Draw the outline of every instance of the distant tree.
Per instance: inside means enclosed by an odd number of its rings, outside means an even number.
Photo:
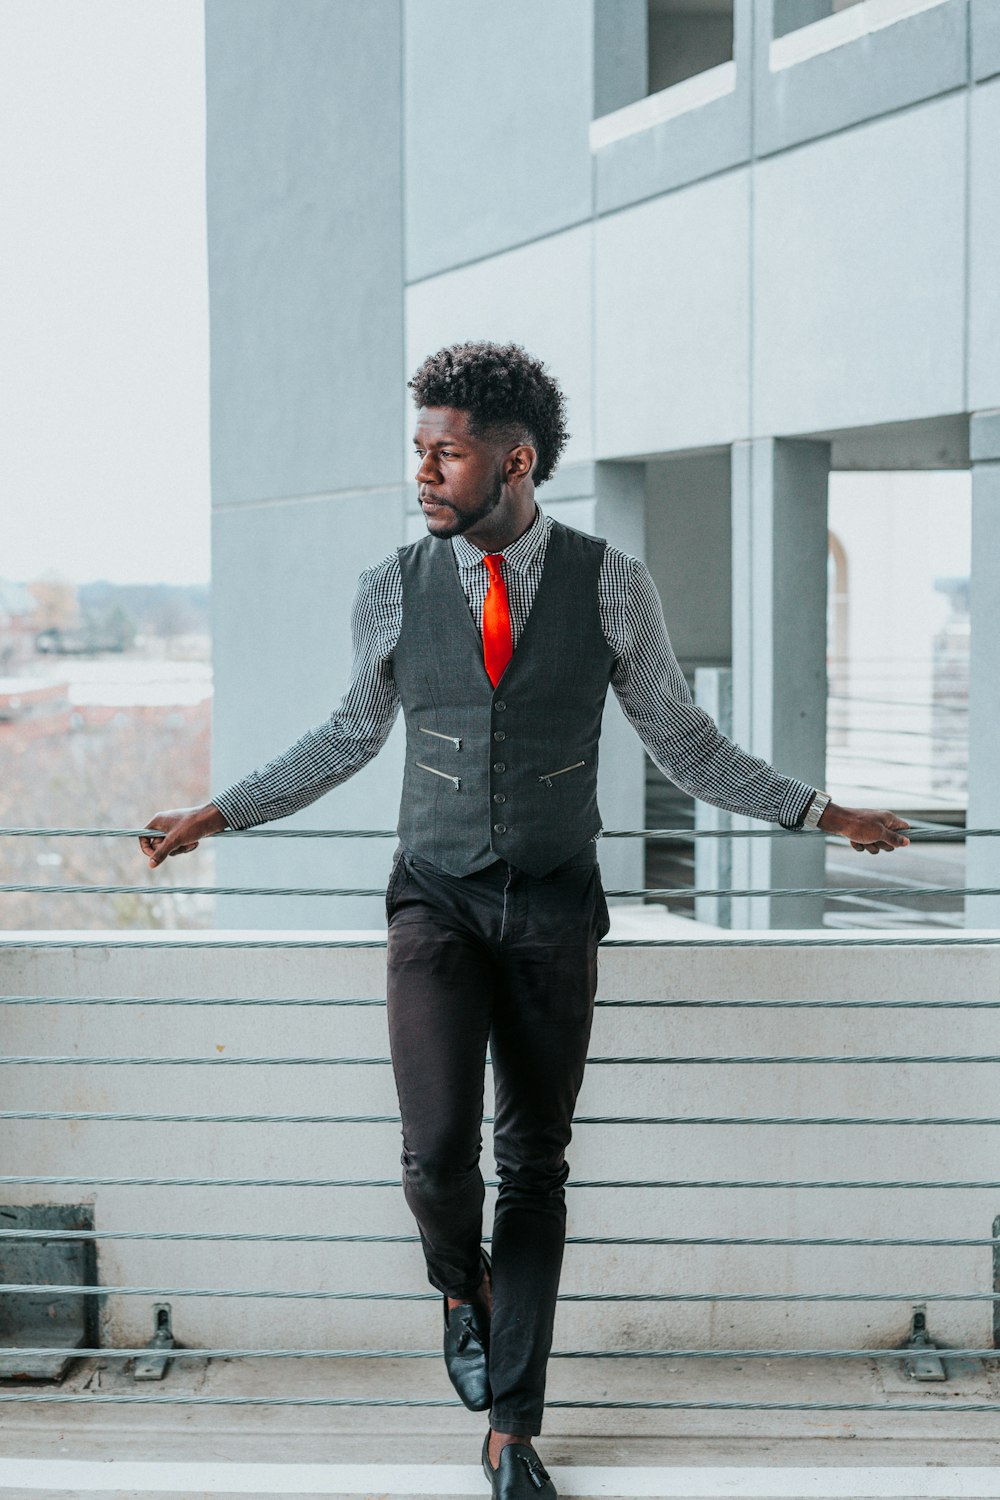
[[[85,614],[85,632],[90,648],[96,651],[108,650],[115,651],[125,651],[130,649],[134,643],[137,631],[136,621],[122,603],[116,603],[99,610],[91,608]]]
[[[152,608],[150,619],[153,633],[167,640],[194,630],[196,622],[192,611],[186,600],[172,591]]]
[[[81,607],[89,616],[103,618],[117,605],[125,610],[134,622],[137,631],[170,640],[179,634],[195,633],[208,634],[210,630],[210,596],[208,585],[136,584],[119,584],[101,580],[81,585],[79,590]]]

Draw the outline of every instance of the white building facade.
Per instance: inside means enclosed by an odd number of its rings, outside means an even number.
[[[329,712],[348,680],[350,609],[358,572],[422,530],[415,500],[407,377],[427,353],[456,339],[516,340],[543,359],[567,392],[572,437],[557,475],[538,492],[541,506],[644,557],[656,578],[681,666],[732,668],[732,734],[746,748],[818,786],[827,784],[828,478],[833,471],[972,470],[969,826],[1000,824],[994,745],[1000,713],[1000,280],[996,250],[1000,229],[1000,9],[990,0],[861,0],[846,6],[799,0],[509,0],[503,7],[446,0],[207,0],[208,191],[211,306],[217,789],[272,755]],[[230,841],[218,848],[221,883],[377,887],[387,869],[391,841]],[[296,819],[303,827],[392,828],[402,749],[397,732],[376,763]],[[222,926],[373,927],[381,922],[376,898],[224,898]],[[607,828],[649,827],[643,751],[611,702],[606,719],[601,798]],[[731,874],[734,886],[821,886],[821,840],[737,841]],[[816,897],[734,913],[738,925],[818,926]],[[601,855],[607,885],[642,884],[642,844],[614,840]],[[1000,885],[996,840],[969,840],[967,884]],[[996,924],[1000,900],[969,899],[970,925]]]

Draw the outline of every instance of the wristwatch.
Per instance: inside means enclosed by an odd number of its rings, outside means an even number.
[[[817,791],[805,814],[801,825],[801,829],[816,829],[823,814],[832,800],[831,795],[824,791]]]

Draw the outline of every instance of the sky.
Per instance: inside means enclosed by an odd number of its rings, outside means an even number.
[[[51,571],[71,580],[202,582],[209,578],[208,316],[205,219],[203,13],[199,0],[0,0],[0,495],[0,577],[25,580]]]

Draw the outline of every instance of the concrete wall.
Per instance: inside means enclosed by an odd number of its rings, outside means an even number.
[[[589,0],[550,0],[542,7],[533,0],[508,0],[501,6],[464,0],[404,0],[406,112],[405,116],[407,276],[411,281],[562,229],[590,216],[591,174],[587,132],[593,109],[592,72],[593,13]]]
[[[601,1065],[599,1056],[955,1054],[995,1052],[994,1009],[893,1009],[895,1000],[995,1001],[1000,977],[996,947],[872,946],[863,935],[844,948],[816,950],[808,937],[788,948],[770,948],[743,933],[742,946],[602,950],[600,999],[865,999],[887,1009],[599,1007],[579,1115],[768,1116],[994,1114],[992,1070],[971,1065]],[[579,1122],[570,1149],[570,1236],[986,1237],[998,1208],[994,1191],[970,1189],[573,1188],[573,1180],[635,1178],[683,1180],[991,1180],[997,1175],[991,1126],[590,1125]],[[7,1053],[201,1058],[197,1065],[6,1067],[4,1108],[199,1113],[396,1114],[391,1072],[386,1065],[232,1065],[238,1057],[386,1057],[385,1014],[380,1007],[85,1006],[4,1008]],[[224,1232],[413,1234],[399,1184],[399,1124],[252,1124],[2,1121],[0,1152],[9,1169],[25,1175],[381,1179],[385,1188],[74,1186],[4,1187],[7,1203],[92,1201],[98,1229]],[[240,947],[240,934],[217,934],[211,950],[188,933],[159,946],[139,936],[112,950],[96,932],[60,948],[30,933],[0,937],[0,989],[4,994],[331,997],[384,995],[384,951],[318,947]],[[654,1292],[991,1291],[990,1247],[570,1246],[561,1290]],[[910,1303],[796,1302],[709,1302],[561,1304],[555,1347],[888,1347],[906,1338]],[[99,1275],[105,1285],[427,1292],[419,1245],[217,1244],[110,1239],[99,1242]],[[197,1299],[171,1295],[175,1335],[191,1346],[434,1348],[440,1325],[439,1304]],[[991,1306],[984,1301],[931,1304],[932,1336],[955,1345],[989,1345]],[[155,1295],[106,1298],[102,1337],[121,1346],[147,1340]],[[483,1171],[494,1175],[487,1127]]]
[[[329,713],[347,683],[351,654],[348,621],[358,573],[403,541],[403,509],[399,433],[403,417],[401,17],[397,0],[367,0],[364,5],[299,0],[292,13],[280,0],[207,0],[206,18],[212,387],[214,648],[216,677],[214,782],[217,791],[281,749]],[[219,883],[376,886],[385,879],[391,845],[233,842],[218,845]],[[297,816],[300,826],[393,826],[400,756],[393,747],[344,790]],[[380,902],[222,898],[218,919],[252,927],[259,923],[369,925],[379,920]]]

